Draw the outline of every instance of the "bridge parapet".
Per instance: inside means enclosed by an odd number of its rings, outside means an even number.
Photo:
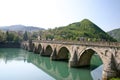
[[[36,40],[33,40],[33,42],[42,43],[47,43],[56,44],[60,44],[73,45],[79,45],[92,46],[106,47],[115,47],[120,48],[120,43],[118,42],[97,42],[83,41],[46,41],[38,40],[40,41]]]

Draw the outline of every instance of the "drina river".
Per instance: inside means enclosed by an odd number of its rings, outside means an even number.
[[[49,57],[45,57],[41,56],[38,54],[34,54],[33,52],[29,52],[25,50],[21,49],[11,48],[0,48],[0,80],[100,80],[102,75],[102,67],[99,67],[102,63],[98,55],[93,55],[91,61],[91,66],[86,68],[72,68],[68,67],[68,62],[58,61],[51,61]]]

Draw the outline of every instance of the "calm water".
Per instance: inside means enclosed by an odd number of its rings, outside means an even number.
[[[68,64],[67,62],[57,61],[51,61],[49,57],[42,57],[37,54],[34,54],[31,52],[26,51],[21,49],[1,48],[0,51],[0,80],[88,80],[99,79],[95,77],[97,73],[97,76],[101,77],[102,72],[102,68],[96,69],[94,68],[98,68],[99,65],[100,67],[101,62],[98,56],[96,55],[93,56],[91,62],[91,67],[87,68],[78,68],[80,69],[70,68],[69,69]]]

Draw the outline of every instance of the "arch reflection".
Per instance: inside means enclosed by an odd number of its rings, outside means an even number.
[[[57,80],[93,80],[91,74],[91,68],[81,68],[77,69],[71,68],[68,67],[68,63],[66,62],[51,61],[49,57],[43,57],[38,54],[33,54],[33,52],[28,52],[24,50],[18,49],[14,49],[13,52],[10,53],[12,54],[10,54],[6,52],[4,51],[6,50],[1,51],[3,50],[0,50],[0,59],[2,59],[2,57],[5,61],[6,62],[12,60],[20,60],[26,62],[31,63],[38,67],[38,68],[42,70],[46,73],[53,77]],[[11,50],[9,51],[9,49],[7,49],[8,52],[13,51]]]

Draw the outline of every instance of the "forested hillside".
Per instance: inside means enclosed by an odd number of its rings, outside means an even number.
[[[87,19],[85,19],[80,22],[73,23],[68,25],[68,26],[59,27],[54,29],[50,29],[44,32],[46,34],[44,34],[46,37],[46,39],[50,39],[61,40],[84,40],[99,41],[117,41],[114,39],[101,29],[95,24],[89,20]]]
[[[108,34],[114,38],[118,41],[120,42],[120,28],[118,29],[116,29],[108,32]]]
[[[112,33],[109,33],[113,35],[113,38],[105,32],[101,29],[95,24],[89,20],[87,19],[85,19],[80,22],[77,22],[70,24],[66,26],[60,27],[53,29],[44,30],[40,30],[36,32],[37,31],[33,32],[25,31],[26,32],[22,31],[9,31],[3,32],[5,31],[0,31],[0,42],[19,42],[23,40],[25,40],[34,39],[32,40],[38,39],[38,35],[40,39],[43,40],[70,40],[74,41],[72,40],[77,41],[117,41],[114,39],[115,38],[117,37],[114,37],[116,34],[115,32],[114,36],[112,31]],[[117,36],[119,36],[118,34]]]

